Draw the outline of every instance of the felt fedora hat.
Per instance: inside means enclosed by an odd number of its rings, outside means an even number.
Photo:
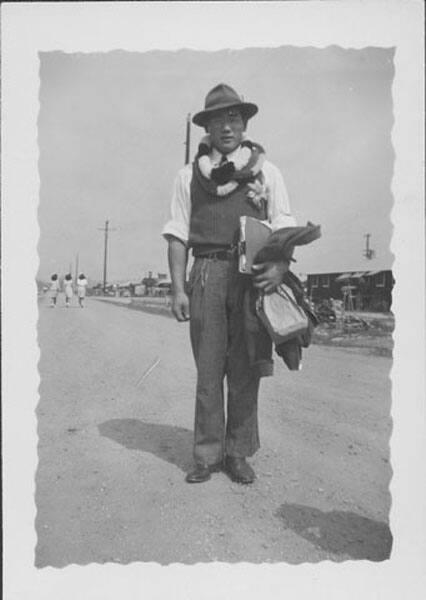
[[[204,110],[195,114],[192,119],[193,123],[204,128],[210,115],[214,112],[225,108],[238,107],[245,118],[248,119],[254,116],[258,111],[258,107],[254,103],[244,102],[243,100],[232,87],[222,83],[210,90],[206,96]]]

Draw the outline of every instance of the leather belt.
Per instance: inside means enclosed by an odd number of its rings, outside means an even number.
[[[228,249],[224,249],[205,253],[200,252],[194,255],[196,259],[197,258],[204,258],[216,260],[231,260],[237,257],[237,246]]]

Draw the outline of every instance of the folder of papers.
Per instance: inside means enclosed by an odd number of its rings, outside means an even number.
[[[258,251],[264,246],[272,231],[269,223],[249,216],[241,216],[240,221],[239,261],[239,271],[242,273],[251,274],[254,259]]]

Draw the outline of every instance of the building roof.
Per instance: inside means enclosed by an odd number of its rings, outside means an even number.
[[[311,272],[306,275],[308,276],[331,275],[337,275],[336,280],[338,281],[342,281],[350,279],[358,279],[362,277],[366,277],[381,273],[385,271],[389,271],[392,269],[378,269],[373,271],[349,271],[345,272],[331,271],[321,271]]]

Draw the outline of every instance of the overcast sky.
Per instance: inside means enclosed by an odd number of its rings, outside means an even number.
[[[65,273],[79,252],[79,266],[91,280],[102,280],[104,234],[99,230],[109,218],[112,229],[109,246],[108,280],[140,279],[149,271],[167,271],[166,245],[160,234],[168,215],[172,185],[177,171],[183,164],[186,115],[202,109],[207,91],[221,81],[231,85],[248,100],[259,104],[259,113],[249,123],[248,135],[265,147],[268,158],[281,169],[288,188],[292,209],[299,224],[311,221],[322,226],[323,238],[296,252],[295,273],[391,269],[392,257],[390,253],[392,196],[390,189],[394,157],[391,141],[392,109],[393,49],[348,50],[333,46],[324,49],[285,47],[269,49],[224,50],[216,52],[193,51],[132,53],[121,51],[91,54],[40,53],[39,169],[40,173],[40,277],[46,279],[53,272]],[[363,256],[366,232],[370,234],[376,258],[368,262]],[[193,125],[191,152],[193,156],[203,131]]]

